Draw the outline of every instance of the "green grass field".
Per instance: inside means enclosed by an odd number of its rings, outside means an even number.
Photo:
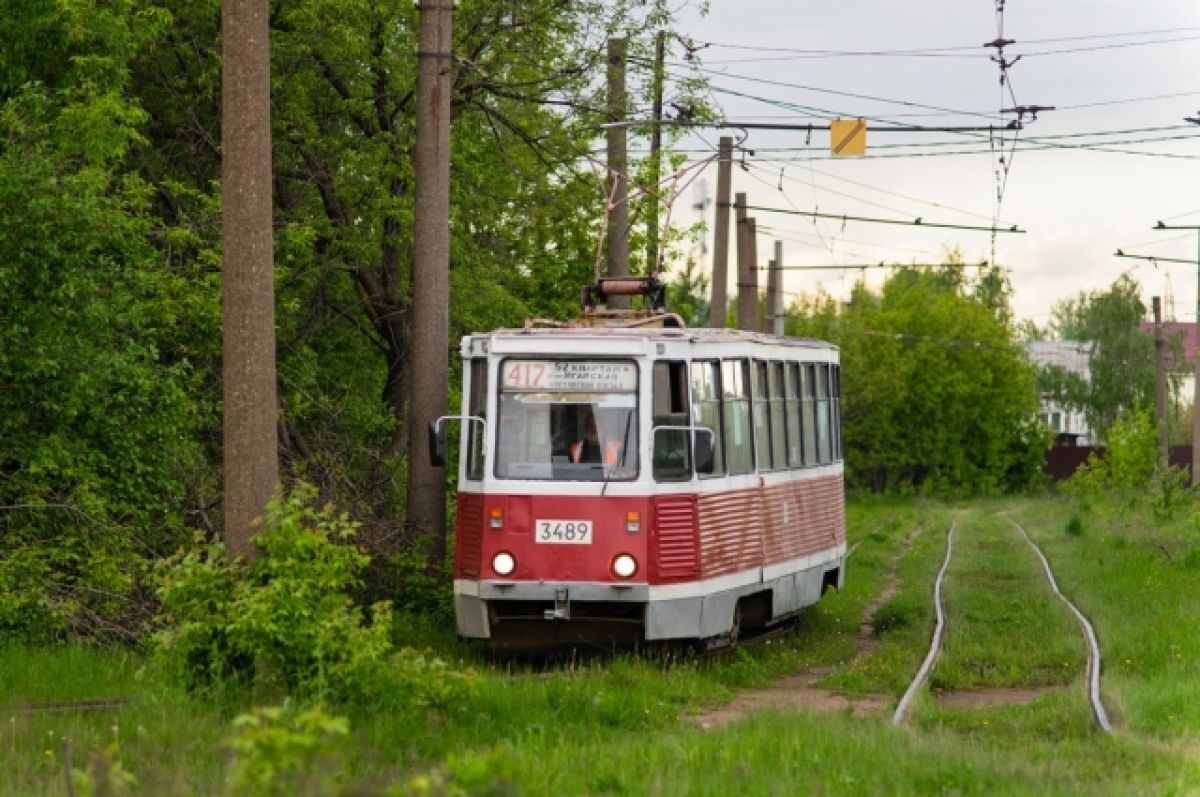
[[[542,673],[492,662],[439,631],[421,634],[454,668],[470,672],[470,695],[447,710],[415,709],[402,715],[361,707],[323,707],[349,720],[349,734],[311,730],[260,734],[250,754],[234,717],[280,697],[231,688],[219,694],[189,695],[166,683],[141,653],[73,648],[0,650],[1,795],[67,795],[64,753],[69,745],[74,768],[86,774],[73,793],[170,795],[279,794],[693,795],[758,794],[1200,794],[1200,540],[1187,514],[1158,523],[1112,506],[1081,507],[1056,498],[947,504],[919,501],[860,499],[849,507],[851,556],[845,587],[805,613],[791,635],[686,664],[628,657]],[[879,695],[887,708],[871,716],[776,709],[758,712],[715,730],[699,730],[687,715],[731,700],[738,691],[821,667],[820,686],[853,695]],[[1020,522],[1050,559],[1061,589],[1091,618],[1106,657],[1101,691],[1117,733],[1106,735],[1092,725],[1083,687],[1086,652],[1075,620],[1047,587],[1036,557],[1009,520]],[[948,621],[944,652],[903,727],[892,726],[891,711],[925,654],[933,625],[932,582],[945,554],[945,533],[953,518],[957,545],[945,586]],[[960,691],[1011,687],[1039,690],[1032,702],[964,708],[944,705],[939,696]],[[128,696],[120,708],[91,712],[23,713],[26,702]],[[886,589],[893,594],[875,610],[875,637],[867,648],[859,638],[859,619]],[[269,775],[252,790],[240,778],[247,772]]]

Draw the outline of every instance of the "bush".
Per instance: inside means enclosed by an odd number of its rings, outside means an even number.
[[[392,650],[392,606],[387,602],[375,603],[367,615],[348,595],[357,587],[370,558],[349,543],[357,527],[345,515],[335,516],[331,507],[315,508],[316,490],[302,485],[290,496],[278,498],[269,505],[264,529],[254,539],[262,554],[255,559],[228,561],[221,544],[203,544],[177,555],[164,568],[160,592],[165,629],[155,636],[156,659],[188,688],[204,688],[232,680],[267,688],[279,688],[299,698],[353,702],[380,707],[448,708],[468,696],[473,681],[434,656],[410,649]]]
[[[151,615],[149,592],[142,587],[150,571],[148,561],[135,551],[130,529],[105,527],[72,507],[45,505],[31,507],[41,516],[24,523],[15,511],[0,516],[0,539],[5,540],[0,550],[0,639],[40,644],[72,638],[127,643],[139,640]]]
[[[349,699],[373,691],[372,682],[390,650],[391,606],[384,602],[372,606],[369,621],[348,596],[369,558],[347,543],[356,527],[345,515],[335,516],[330,507],[314,508],[315,490],[304,485],[287,497],[278,498],[269,505],[264,529],[254,539],[262,554],[254,559],[228,562],[222,544],[204,544],[175,556],[164,568],[160,595],[166,628],[155,636],[156,656],[188,687],[201,687],[232,678],[269,686],[276,683],[295,695]]]
[[[1168,467],[1162,463],[1158,447],[1156,423],[1152,413],[1139,406],[1120,414],[1108,431],[1105,457],[1090,456],[1088,461],[1065,485],[1068,492],[1083,498],[1115,493],[1131,503],[1148,503],[1152,511],[1159,517],[1169,516],[1186,501],[1189,495],[1186,472]]]
[[[286,707],[255,708],[251,713],[238,716],[234,721],[235,733],[230,742],[235,754],[230,785],[232,794],[242,797],[292,797],[296,795],[324,795],[337,793],[337,772],[343,769],[338,760],[339,744],[349,735],[349,722],[346,718],[329,715],[319,707],[302,710]]]

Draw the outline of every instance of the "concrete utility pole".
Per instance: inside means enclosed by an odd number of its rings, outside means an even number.
[[[770,269],[768,273],[768,321],[767,328],[770,333],[781,337],[784,333],[783,269],[783,242],[777,239],[774,243],[774,258],[770,263]]]
[[[652,116],[655,123],[651,132],[650,155],[650,193],[648,199],[647,218],[646,270],[648,274],[657,275],[659,270],[659,227],[661,164],[663,99],[665,48],[665,31],[660,31],[656,37],[653,83],[653,103]]]
[[[731,186],[732,136],[723,136],[719,139],[716,210],[714,225],[714,249],[713,253],[711,299],[709,321],[709,327],[722,328],[726,327],[727,309],[730,198]]]
[[[738,290],[737,309],[737,319],[738,329],[750,331],[759,331],[758,314],[757,277],[756,224],[747,214],[746,193],[740,192],[735,195],[735,217],[737,225],[737,286]]]
[[[1169,445],[1167,419],[1167,388],[1164,357],[1165,353],[1165,342],[1163,329],[1160,297],[1154,296],[1152,300],[1154,323],[1156,410],[1160,454],[1164,467],[1169,465]]]
[[[445,468],[434,468],[425,454],[428,425],[447,412],[449,337],[449,196],[451,79],[453,67],[451,48],[452,0],[420,0],[419,11],[418,64],[416,103],[415,194],[412,283],[411,368],[412,378],[409,427],[409,467],[407,491],[407,520],[411,529],[429,535],[429,564],[439,566],[446,556]]]
[[[608,176],[606,193],[608,200],[607,245],[607,276],[614,278],[629,276],[627,133],[625,126],[618,124],[607,128],[607,160]],[[607,98],[609,122],[617,123],[625,121],[627,99],[625,82],[627,41],[620,38],[608,39],[607,82]],[[629,296],[615,296],[608,299],[608,306],[613,309],[629,308]]]
[[[254,556],[257,550],[250,540],[279,482],[273,267],[272,186],[270,103],[270,71],[267,0],[222,0],[222,248],[224,539],[228,556]]]

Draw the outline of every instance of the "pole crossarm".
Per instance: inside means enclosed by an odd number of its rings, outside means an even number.
[[[1005,228],[925,222],[921,217],[912,220],[886,219],[814,212],[810,212],[781,208],[773,208],[761,206],[747,206],[746,210],[827,219],[845,222],[852,221],[866,223],[886,224],[906,226],[913,226],[970,231],[977,231],[1000,234],[1007,233],[1023,234],[1027,232],[1015,225]]]
[[[1197,265],[1199,261],[1185,259],[1155,256],[1127,254],[1119,250],[1114,253],[1115,257],[1145,260],[1153,262],[1161,262],[1180,263],[1193,265]]]
[[[988,267],[986,260],[978,263],[890,263],[882,262],[866,264],[839,264],[817,265],[792,265],[779,266],[780,270],[857,270],[873,268],[889,268],[893,269],[916,268],[961,268]],[[769,270],[771,266],[759,266],[758,271]]]
[[[684,120],[649,120],[618,121],[599,124],[600,129],[619,127],[646,127],[665,126],[690,128],[797,131],[800,132],[827,131],[831,129],[830,124],[797,123],[779,123],[720,121],[707,122]],[[977,132],[990,132],[1020,130],[1024,127],[1019,121],[1013,121],[1003,125],[945,126],[892,125],[869,128],[871,133]]]

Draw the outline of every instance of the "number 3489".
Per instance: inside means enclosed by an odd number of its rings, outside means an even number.
[[[535,539],[536,543],[553,544],[590,544],[592,539],[592,522],[587,520],[564,520],[552,519],[544,520],[538,519],[535,525]]]

